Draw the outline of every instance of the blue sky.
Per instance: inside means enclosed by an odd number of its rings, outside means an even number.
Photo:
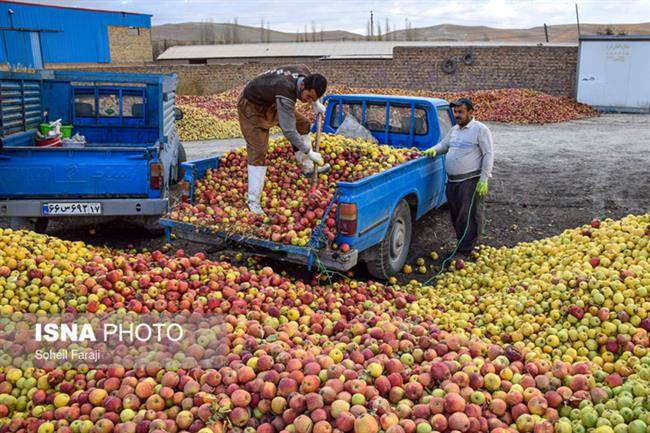
[[[310,1],[304,0],[26,0],[37,3],[140,12],[153,14],[153,24],[195,21],[210,19],[215,22],[231,22],[235,16],[240,24],[259,26],[263,18],[272,29],[290,32],[304,29],[305,24],[311,29],[312,20],[319,31],[322,25],[325,30],[346,30],[364,34],[371,9],[383,27],[387,17],[392,27],[403,28],[408,18],[413,28],[440,24],[477,25],[504,28],[526,28],[546,24],[566,24],[575,22],[574,2],[579,4],[581,22],[608,24],[650,22],[650,1],[646,0],[448,0],[314,0]]]

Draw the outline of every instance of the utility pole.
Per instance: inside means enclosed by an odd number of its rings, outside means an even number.
[[[579,18],[578,6],[576,2],[575,4],[576,17],[577,25],[578,35],[579,39],[581,35]]]
[[[549,41],[548,30],[547,25],[545,22],[544,25],[545,39],[548,44]]]
[[[385,36],[386,34],[385,40],[389,40],[390,36],[389,34],[390,32],[390,28],[389,19],[387,16],[385,19]]]
[[[371,9],[370,14],[370,38],[373,39],[374,33],[374,21],[373,12]]]

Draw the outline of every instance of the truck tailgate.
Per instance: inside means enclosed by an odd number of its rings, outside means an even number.
[[[147,196],[149,191],[149,164],[154,148],[103,147],[76,149],[65,148],[43,149],[32,147],[5,147],[0,153],[0,197],[5,198],[56,197],[60,198],[69,197],[140,197]]]

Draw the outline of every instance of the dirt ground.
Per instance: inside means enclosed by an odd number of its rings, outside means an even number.
[[[559,234],[566,229],[589,223],[594,218],[619,218],[632,213],[636,214],[650,212],[650,115],[635,115],[609,114],[601,117],[548,125],[514,125],[489,123],[495,143],[495,163],[486,203],[485,235],[479,242],[494,246],[512,246],[516,244]],[[441,249],[446,250],[453,248],[455,238],[447,210],[443,209],[426,216],[416,224],[414,236],[408,261],[412,263],[418,257],[426,257],[430,251]]]
[[[559,234],[566,229],[588,223],[593,218],[619,218],[631,213],[650,212],[650,115],[607,114],[600,117],[557,124],[539,125],[517,125],[488,123],[495,141],[495,166],[486,203],[486,225],[482,243],[497,246],[510,246],[523,242]],[[164,239],[159,236],[152,237],[138,225],[119,220],[98,223],[90,222],[53,222],[47,233],[59,237],[119,248],[131,247],[154,249],[164,244]],[[447,209],[443,207],[415,223],[412,243],[408,263],[414,263],[417,257],[428,258],[430,251],[446,251],[452,249],[455,239]],[[220,154],[243,144],[243,140],[222,140],[218,141],[185,143],[189,160]],[[206,249],[202,246],[176,240],[173,246],[191,251]],[[210,249],[212,256],[233,255],[231,249],[218,250]],[[281,267],[303,274],[298,266],[273,263],[274,267]],[[354,275],[359,278],[368,277],[364,269],[359,266]],[[400,275],[400,281],[408,280],[415,276]],[[97,231],[93,236],[88,233],[91,227]],[[425,280],[430,274],[416,277]],[[7,222],[0,220],[0,226]]]

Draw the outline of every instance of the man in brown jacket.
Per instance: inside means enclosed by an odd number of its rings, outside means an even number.
[[[323,159],[320,153],[313,151],[309,133],[310,123],[308,119],[295,111],[296,100],[312,104],[316,114],[325,112],[325,107],[317,100],[326,92],[327,80],[321,74],[312,74],[306,65],[293,65],[270,70],[254,78],[247,84],[238,101],[238,113],[241,131],[246,141],[248,158],[248,207],[254,214],[265,215],[259,202],[264,185],[266,172],[265,159],[267,152],[270,128],[279,125],[284,135],[291,144],[299,164],[305,174],[313,174],[314,163],[319,164],[318,172],[325,171],[328,167],[323,165]]]

